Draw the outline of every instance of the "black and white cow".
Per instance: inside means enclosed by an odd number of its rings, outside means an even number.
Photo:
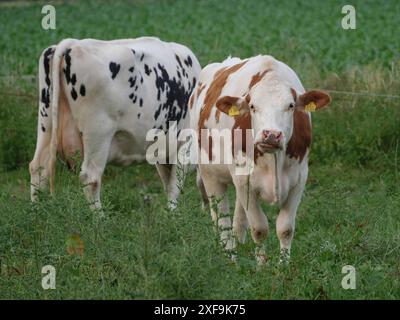
[[[110,41],[65,39],[56,46],[49,47],[42,53],[39,63],[39,105],[37,145],[34,157],[30,165],[32,202],[37,198],[37,191],[46,186],[50,176],[50,191],[54,192],[54,177],[56,157],[57,153],[71,165],[75,165],[71,157],[79,150],[83,156],[80,177],[84,187],[85,194],[92,208],[101,208],[100,196],[101,178],[107,162],[125,166],[145,159],[147,147],[152,143],[145,140],[147,132],[152,129],[159,129],[168,132],[171,121],[175,121],[177,132],[188,126],[187,104],[201,69],[199,62],[191,50],[181,44],[164,42],[155,37],[141,37],[143,38]],[[171,204],[175,205],[179,193],[176,174],[176,164],[157,164],[157,169]]]

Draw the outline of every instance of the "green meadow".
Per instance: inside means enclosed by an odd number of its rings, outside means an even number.
[[[46,2],[21,1],[0,3],[0,299],[378,299],[400,299],[400,96],[400,38],[397,33],[400,14],[400,1],[328,1],[196,0],[138,1],[51,1],[56,9],[56,30],[43,30],[41,8]],[[244,58],[259,54],[269,54],[286,63],[296,71],[305,87],[329,90],[333,101],[329,107],[313,114],[313,141],[307,187],[299,208],[290,264],[284,267],[278,263],[279,243],[275,233],[276,208],[263,204],[270,226],[270,234],[266,242],[268,263],[258,271],[254,257],[254,244],[249,235],[246,244],[239,246],[237,263],[232,263],[222,251],[209,214],[201,209],[201,199],[192,173],[186,180],[177,210],[171,213],[166,207],[166,198],[155,168],[145,163],[124,168],[108,166],[103,179],[102,197],[106,218],[100,219],[91,212],[84,198],[77,172],[70,172],[60,160],[57,165],[55,197],[43,193],[40,202],[31,204],[28,165],[35,151],[38,107],[37,67],[40,54],[44,48],[65,38],[97,38],[102,39],[133,38],[146,35],[156,36],[164,40],[182,43],[191,48],[203,66],[231,55]],[[356,9],[356,30],[343,30],[341,7],[351,3]],[[341,285],[344,265],[353,265],[356,271],[356,290],[344,290]],[[43,290],[41,285],[45,264],[56,267],[56,290]],[[70,244],[73,237],[80,239],[81,252],[70,252]],[[233,214],[233,195],[231,191],[231,206]]]

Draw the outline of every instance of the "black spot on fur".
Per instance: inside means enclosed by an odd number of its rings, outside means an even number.
[[[188,56],[187,59],[184,60],[184,62],[187,67],[191,67],[192,65],[192,60],[190,56]]]
[[[45,107],[46,109],[49,108],[50,104],[50,98],[49,89],[43,88],[41,94],[41,102],[45,104]]]
[[[140,107],[144,106],[143,105],[143,100],[144,99],[140,98],[139,103]]]
[[[144,53],[142,53],[142,57],[141,55],[140,61],[143,61],[144,57]]]
[[[111,76],[113,80],[114,80],[120,70],[120,64],[118,64],[114,62],[110,62],[109,67],[110,70],[112,74],[112,76]]]
[[[130,68],[129,69],[130,72],[134,72],[134,66],[133,66]]]
[[[76,91],[75,88],[72,88],[71,93],[71,97],[74,99],[72,100],[76,100],[78,96]]]
[[[137,77],[136,76],[134,78],[130,77],[128,80],[131,88],[132,87],[135,86]]]
[[[64,52],[65,64],[66,65],[65,68],[63,70],[64,72],[67,84],[69,84],[71,81],[71,58],[70,54],[72,49],[70,48],[69,48]]]
[[[178,63],[177,72],[179,80],[180,78],[181,80],[181,75],[182,73],[183,77],[186,77],[187,79],[188,75],[178,55],[175,54],[175,57]],[[185,65],[190,66],[188,65],[192,64],[192,60],[190,58],[190,63],[189,60],[184,60]],[[182,71],[179,71],[180,70]]]
[[[149,76],[151,72],[151,71],[148,65],[146,64],[145,63],[144,68],[146,75],[148,75]]]
[[[181,119],[186,117],[187,111],[187,104],[192,90],[185,88],[182,82],[178,80],[174,77],[170,77],[165,67],[158,63],[157,68],[154,68],[156,79],[155,83],[157,90],[157,99],[161,102],[161,93],[165,93],[166,99],[162,104],[161,109],[156,112],[154,116],[155,120],[159,117],[161,110],[166,110],[167,114],[166,122],[167,130],[169,129],[169,121],[175,121],[179,122]],[[180,58],[176,55],[176,59],[179,65],[180,63]]]
[[[42,132],[45,132],[46,130],[44,126],[42,125],[44,124],[41,124],[41,128]]]
[[[44,52],[43,67],[44,65],[45,75],[45,81],[48,87],[51,83],[50,78],[50,59],[56,49],[50,47]]]
[[[41,116],[44,117],[48,117],[48,115],[45,109],[43,107],[40,111]]]
[[[187,60],[189,64],[190,68],[192,65],[192,60],[190,56],[188,56]]]
[[[140,119],[141,113],[138,113],[137,118]]]
[[[80,92],[81,96],[85,96],[86,92],[86,91],[85,87],[82,83],[80,87]]]
[[[175,53],[175,57],[180,67],[183,68],[181,61],[178,55],[176,54]]]
[[[161,111],[162,105],[160,104],[154,115],[154,120],[157,120],[159,116]]]
[[[71,84],[74,86],[76,83],[76,74],[74,73],[71,78]]]
[[[42,117],[48,117],[48,115],[46,111],[50,106],[50,87],[51,83],[50,76],[50,60],[55,50],[55,48],[51,47],[47,48],[43,55],[43,64],[45,75],[45,80],[47,88],[42,88],[41,91],[41,101],[44,105],[45,106],[40,109],[40,113]],[[45,129],[42,124],[42,131],[45,132]]]

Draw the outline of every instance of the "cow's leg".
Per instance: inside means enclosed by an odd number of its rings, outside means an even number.
[[[243,208],[238,197],[236,197],[235,209],[233,221],[233,229],[236,236],[239,242],[243,244],[245,242],[246,234],[249,225],[244,208]]]
[[[228,252],[232,254],[230,258],[235,259],[235,254],[234,252],[236,245],[232,230],[232,226],[231,219],[229,212],[229,205],[227,195],[226,193],[227,189],[227,185],[219,182],[212,177],[206,176],[205,178],[203,175],[203,181],[205,189],[209,199],[211,216],[213,221],[216,225],[217,229],[220,233],[221,242],[224,247]]]
[[[180,192],[178,183],[183,183],[183,181],[178,182],[177,174],[176,169],[177,171],[177,164],[157,164],[156,167],[162,181],[164,189],[167,194],[169,208],[173,210],[176,208],[178,199]]]
[[[83,140],[84,158],[81,169],[80,175],[80,179],[84,186],[84,192],[87,199],[90,204],[91,209],[101,209],[100,193],[101,187],[101,179],[108,159],[110,147],[113,136],[113,131],[108,131],[98,132],[98,128],[97,130],[83,132]]]
[[[299,182],[294,188],[290,190],[287,200],[283,204],[278,215],[276,223],[276,229],[277,235],[280,241],[280,262],[288,262],[290,256],[291,244],[294,234],[297,209],[300,203],[306,180],[306,177],[302,177]]]
[[[202,200],[202,204],[203,210],[207,208],[209,206],[209,202],[208,198],[204,185],[203,181],[200,174],[199,170],[197,168],[196,183],[198,188],[201,194]]]
[[[43,190],[47,185],[49,174],[50,147],[52,124],[52,111],[50,107],[50,88],[52,83],[51,74],[51,68],[55,46],[52,46],[45,49],[40,56],[38,68],[39,92],[38,128],[37,129],[37,142],[34,156],[29,165],[29,169],[31,177],[31,200],[34,201],[38,199],[38,191]]]
[[[29,167],[31,178],[31,201],[36,201],[38,197],[38,192],[44,189],[47,184],[49,175],[49,166],[48,164],[50,156],[50,151],[49,153],[51,136],[50,133],[44,132],[38,132],[38,139],[34,157],[32,161],[30,162]]]
[[[247,219],[251,229],[251,234],[253,239],[256,244],[256,251],[255,253],[258,264],[261,265],[266,262],[266,257],[263,242],[267,237],[269,229],[268,226],[268,221],[260,206],[255,192],[248,190],[247,184],[243,183],[235,183],[236,191],[236,197],[239,198],[240,203],[245,211]]]

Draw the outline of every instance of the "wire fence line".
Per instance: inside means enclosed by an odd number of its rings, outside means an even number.
[[[0,75],[0,79],[20,79],[31,80],[35,80],[37,77],[37,75],[33,75],[27,74],[25,75]]]
[[[352,91],[344,91],[328,89],[321,89],[330,93],[337,94],[349,95],[358,96],[363,96],[374,97],[379,98],[379,97],[383,98],[396,99],[400,99],[400,95],[396,95],[386,94],[376,93],[365,91],[354,92]]]
[[[365,98],[379,98],[396,99],[400,99],[400,95],[380,94],[381,93],[362,92],[364,91],[358,92],[342,91],[326,89],[320,89],[322,90],[335,95],[339,95],[339,99],[340,98],[346,100],[351,100],[347,97],[349,96]],[[7,95],[5,96],[10,96],[22,98],[38,99],[38,95],[22,92],[21,92],[0,91],[0,95],[2,96]]]
[[[325,89],[320,89],[322,90],[335,95],[336,96],[350,96],[370,98],[379,98],[396,99],[400,99],[400,95],[387,94],[381,93],[377,93],[365,91],[347,91],[343,90]],[[7,91],[1,90],[0,93],[3,97],[3,95],[31,98],[37,99],[37,95],[26,93],[18,93]],[[0,80],[4,79],[13,80],[19,79],[28,80],[34,80],[38,77],[35,75],[28,75],[12,76],[0,75]]]

